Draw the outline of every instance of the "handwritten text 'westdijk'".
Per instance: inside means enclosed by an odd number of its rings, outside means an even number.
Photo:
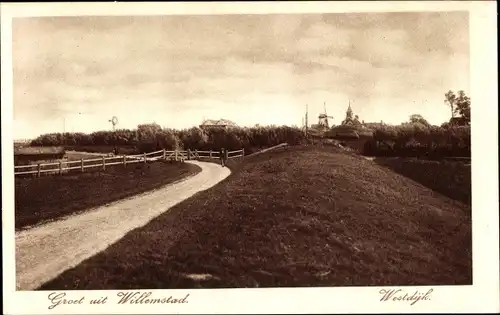
[[[188,303],[189,294],[183,297],[163,296],[153,296],[153,292],[139,292],[118,292],[116,299],[111,303],[120,304],[142,305],[149,304],[181,304]],[[48,295],[48,298],[51,304],[47,308],[52,309],[60,305],[90,304],[106,304],[112,299],[108,299],[108,296],[103,296],[96,299],[88,299],[84,296],[73,297],[69,298],[65,292],[60,293],[54,292]]]
[[[419,301],[429,301],[432,293],[434,289],[430,289],[426,292],[419,292],[417,289],[413,294],[405,292],[401,289],[383,289],[378,292],[383,296],[380,300],[384,302],[389,301],[402,301],[411,302],[410,305],[413,305]]]

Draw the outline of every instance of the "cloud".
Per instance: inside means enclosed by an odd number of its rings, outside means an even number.
[[[14,115],[25,126],[76,112],[84,112],[100,121],[112,113],[119,114],[122,122],[132,126],[141,123],[140,119],[162,119],[161,125],[197,125],[196,116],[212,115],[232,119],[242,124],[258,123],[259,119],[299,125],[305,102],[311,104],[314,111],[321,110],[323,101],[336,104],[332,111],[337,116],[343,115],[348,98],[356,101],[357,110],[364,120],[377,120],[387,112],[398,113],[398,119],[416,110],[412,106],[416,99],[442,104],[442,94],[449,89],[468,89],[469,72],[468,17],[466,13],[328,14],[119,17],[84,17],[24,18],[13,21]],[[435,116],[436,121],[446,118],[447,113],[433,113],[429,104],[422,114]],[[176,119],[171,116],[172,110],[178,111]],[[51,128],[49,123],[40,124],[44,128]],[[269,115],[262,115],[266,111],[276,111]],[[85,124],[82,128],[93,129]]]

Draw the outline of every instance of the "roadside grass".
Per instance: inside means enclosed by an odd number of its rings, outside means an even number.
[[[440,193],[453,199],[461,201],[470,206],[471,206],[471,165],[463,162],[442,160],[441,161],[423,160],[415,158],[392,158],[375,158],[374,161],[380,165],[387,167],[394,171],[414,180]]]
[[[158,161],[153,163],[140,163],[130,164],[125,167],[121,165],[108,166],[105,171],[101,169],[89,170],[82,173],[76,171],[61,175],[49,175],[38,178],[30,177],[15,177],[15,228],[18,230],[93,208],[124,198],[155,189],[201,171],[199,167],[194,164]]]
[[[458,285],[472,284],[471,231],[471,210],[469,206],[435,192],[407,178],[356,155],[343,152],[335,148],[309,146],[268,153],[248,158],[241,164],[228,165],[235,170],[226,180],[208,190],[199,193],[174,207],[145,226],[132,231],[118,242],[40,287],[39,290],[139,289],[321,286]]]

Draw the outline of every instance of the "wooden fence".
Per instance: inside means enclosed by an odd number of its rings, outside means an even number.
[[[264,149],[261,150],[253,153],[249,155],[246,156],[249,157],[261,154],[262,153],[268,152],[274,150],[282,148],[284,148],[288,147],[288,144],[286,143],[281,143],[281,144],[271,147]]]
[[[55,174],[63,174],[73,170],[80,170],[84,173],[86,169],[95,168],[99,168],[105,171],[107,166],[118,165],[124,165],[138,163],[145,163],[160,160],[173,160],[178,161],[212,159],[219,159],[223,166],[228,159],[244,158],[244,149],[233,151],[222,149],[218,151],[201,151],[200,150],[176,150],[172,151],[162,150],[136,155],[108,156],[104,156],[97,158],[83,159],[71,161],[66,161],[62,160],[57,162],[49,163],[41,163],[30,165],[23,165],[15,166],[15,175],[26,175],[30,174],[39,177],[44,173]]]

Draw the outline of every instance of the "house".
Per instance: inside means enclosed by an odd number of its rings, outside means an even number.
[[[33,140],[29,139],[15,139],[14,141],[14,145],[17,146],[24,146],[29,145],[29,143]]]
[[[229,120],[223,119],[216,120],[206,119],[208,120],[204,120],[200,126],[199,125],[200,129],[210,129],[214,128],[221,129],[226,129],[238,126],[233,122]]]
[[[469,125],[470,121],[469,121],[464,117],[452,117],[449,122],[450,125],[457,126],[465,126]]]
[[[62,160],[65,155],[65,151],[64,147],[31,147],[28,146],[24,147],[14,147],[14,161],[15,165],[28,165],[40,163],[47,163]]]

